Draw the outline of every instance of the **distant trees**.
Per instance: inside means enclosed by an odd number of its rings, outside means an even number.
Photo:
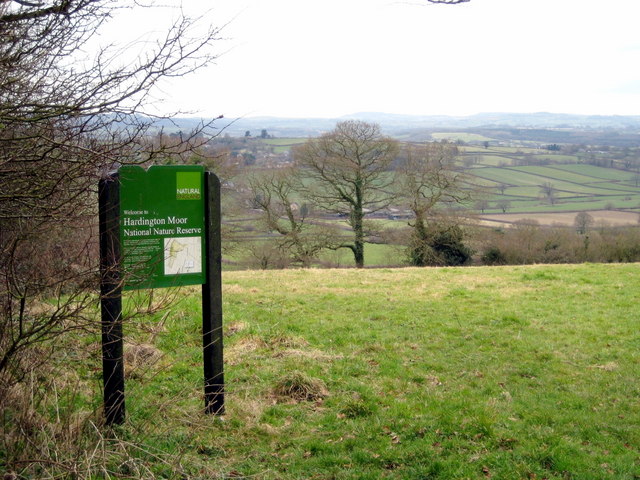
[[[484,212],[488,207],[489,209],[489,202],[485,199],[481,199],[476,201],[474,205],[476,209],[481,211],[481,213],[485,213]]]
[[[551,205],[555,205],[557,198],[557,191],[554,185],[550,182],[545,182],[540,186],[540,190],[542,194]]]
[[[338,248],[347,248],[352,251],[356,266],[360,268],[364,267],[365,216],[387,207],[396,195],[393,188],[394,176],[389,170],[398,150],[398,145],[396,141],[381,134],[379,125],[360,121],[351,120],[338,123],[334,130],[315,139],[311,139],[295,149],[294,156],[296,164],[306,179],[303,189],[304,195],[322,210],[344,216],[353,232],[353,240],[336,246]]]
[[[590,228],[594,225],[595,221],[593,217],[589,213],[585,212],[579,212],[574,219],[574,224],[576,231],[580,234],[586,234]]]
[[[504,213],[506,213],[511,207],[511,202],[507,200],[501,200],[496,203],[497,208],[498,208]]]

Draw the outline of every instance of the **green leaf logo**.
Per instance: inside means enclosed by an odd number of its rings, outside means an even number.
[[[197,200],[201,199],[201,172],[176,172],[176,200]]]

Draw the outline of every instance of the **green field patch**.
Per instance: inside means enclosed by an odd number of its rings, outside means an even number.
[[[494,139],[478,134],[462,132],[435,132],[431,133],[431,137],[436,140],[443,140],[469,142],[478,142],[491,141]]]
[[[560,198],[557,204],[552,205],[538,201],[527,202],[525,201],[511,201],[511,206],[506,213],[527,212],[555,212],[578,211],[603,210],[612,208],[625,209],[630,209],[637,208],[640,203],[640,196],[614,196],[605,197],[574,197],[570,199],[566,199]],[[497,206],[491,205],[491,209],[485,211],[488,213],[501,211]]]
[[[540,187],[526,186],[509,187],[505,189],[505,195],[511,195],[521,197],[528,197],[534,199],[539,199],[541,196]],[[558,192],[558,197],[567,196],[575,196],[575,192]],[[497,194],[492,197],[496,200],[500,199],[503,195]]]
[[[261,141],[266,145],[281,146],[290,146],[304,143],[308,139],[302,138],[274,138],[270,139],[265,139]]]
[[[508,157],[504,156],[494,155],[479,155],[478,166],[491,166],[496,167],[504,165],[512,165],[512,159]]]
[[[546,177],[555,180],[559,180],[583,184],[590,184],[598,180],[592,177],[573,171],[569,171],[551,166],[522,166],[517,169],[524,172]]]
[[[591,185],[600,189],[604,189],[613,191],[610,193],[619,192],[627,192],[631,194],[640,193],[640,188],[628,183],[611,182],[603,181],[602,182],[592,183]]]
[[[295,146],[303,143],[307,140],[303,138],[276,138],[272,139],[260,139],[264,144],[272,147],[273,152],[277,154],[281,154],[289,151]]]
[[[474,175],[499,183],[503,183],[509,185],[517,185],[521,186],[530,185],[539,185],[545,182],[539,176],[518,171],[514,169],[487,167],[488,168],[475,169],[473,172]]]
[[[465,183],[470,186],[487,187],[497,187],[501,183],[495,181],[484,178],[474,175],[473,169],[472,171],[467,171],[468,175],[465,179]],[[485,167],[480,167],[483,168]]]
[[[557,165],[553,167],[556,169],[576,173],[599,179],[618,181],[622,181],[632,183],[632,180],[635,174],[631,172],[585,164],[568,164],[566,165]]]
[[[487,167],[473,170],[473,174],[486,179],[509,185],[520,186],[540,186],[547,183],[551,183],[556,191],[573,192],[577,194],[609,195],[613,192],[605,187],[608,184],[589,184],[587,185],[565,181],[557,178],[539,175],[529,171],[532,167],[520,167],[498,168]]]

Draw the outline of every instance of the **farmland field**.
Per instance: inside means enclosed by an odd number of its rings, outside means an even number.
[[[519,213],[585,211],[598,215],[598,211],[616,209],[634,210],[640,207],[640,176],[634,171],[625,170],[620,163],[609,162],[611,168],[583,163],[577,156],[553,154],[533,149],[515,149],[507,147],[492,147],[488,149],[479,149],[471,147],[463,147],[462,152],[468,166],[469,184],[477,186],[486,202],[484,212],[489,214],[508,213]],[[545,192],[545,188],[552,191],[552,199]],[[541,164],[521,165],[524,161]]]

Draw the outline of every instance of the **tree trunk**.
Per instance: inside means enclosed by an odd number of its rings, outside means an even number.
[[[360,241],[356,241],[356,242],[353,249],[355,262],[357,268],[363,268],[364,266],[364,243],[361,239]]]
[[[423,217],[417,214],[415,221],[413,233],[413,241],[411,242],[410,261],[413,266],[426,266],[427,264],[426,251],[428,247],[427,244],[427,230]]]
[[[355,235],[354,242],[354,247],[353,249],[355,264],[357,268],[364,268],[364,235],[363,218],[364,216],[362,207],[356,207],[353,212],[353,217],[352,226]]]

